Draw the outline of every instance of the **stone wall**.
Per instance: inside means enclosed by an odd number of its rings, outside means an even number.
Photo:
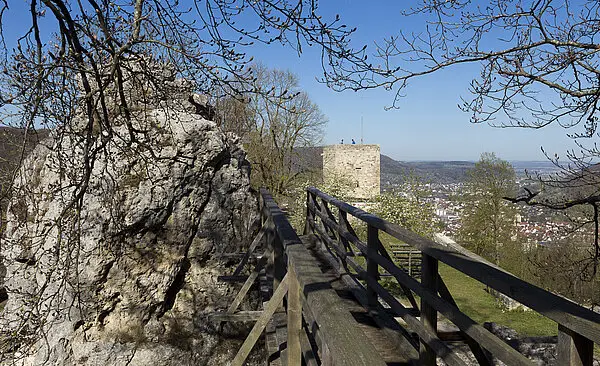
[[[348,184],[352,187],[351,197],[361,199],[370,199],[380,194],[380,146],[374,144],[364,145],[341,144],[326,146],[323,152],[323,172],[325,181],[336,180],[346,180]]]

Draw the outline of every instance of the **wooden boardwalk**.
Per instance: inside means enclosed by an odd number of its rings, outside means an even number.
[[[339,273],[332,265],[333,257],[327,258],[327,254],[316,247],[316,238],[312,236],[300,236],[301,240],[307,247],[327,280],[340,299],[344,309],[351,314],[356,322],[356,329],[360,331],[365,340],[370,343],[383,359],[387,365],[409,365],[418,364],[418,354],[415,350],[413,345],[408,344],[405,339],[394,332],[389,331],[388,327],[393,325],[393,321],[390,321],[390,315],[387,315],[387,325],[385,318],[369,312],[367,307],[361,303],[360,299],[366,300],[366,293],[357,286],[350,283],[344,282],[344,275]],[[285,312],[282,310],[274,315],[265,331],[268,354],[268,363],[272,365],[286,365],[287,327]],[[315,365],[320,364],[315,361]]]
[[[241,366],[262,334],[266,334],[267,365],[465,365],[465,356],[457,353],[457,343],[470,352],[469,358],[482,365],[494,365],[498,359],[507,365],[532,365],[536,364],[497,337],[460,310],[438,272],[438,261],[442,262],[518,301],[557,323],[558,337],[556,365],[577,366],[592,366],[594,344],[600,344],[600,315],[528,283],[459,247],[445,247],[325,194],[311,187],[307,191],[307,213],[304,233],[299,237],[268,192],[261,190],[263,227],[231,276],[223,276],[228,280],[246,279],[242,289],[225,314],[216,314],[221,321],[236,320],[255,321],[255,325],[231,364]],[[420,271],[417,275],[397,266],[379,240],[379,232],[384,232],[420,251]],[[263,310],[242,313],[237,310],[243,299],[257,280],[264,296]],[[386,290],[381,281],[382,275],[386,275],[402,289],[405,300],[401,301]],[[348,219],[349,214],[366,224],[366,236],[358,235]],[[451,324],[451,331],[438,329],[440,313]],[[263,254],[256,256],[259,247]],[[251,273],[242,277],[244,271]]]

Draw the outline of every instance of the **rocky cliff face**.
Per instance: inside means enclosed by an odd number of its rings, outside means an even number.
[[[247,242],[257,218],[256,200],[250,192],[248,164],[240,144],[235,137],[221,133],[215,124],[187,111],[157,105],[134,116],[135,140],[127,123],[115,123],[112,138],[100,133],[89,150],[78,134],[55,130],[53,137],[38,146],[21,170],[14,195],[7,214],[8,224],[0,248],[6,270],[5,283],[9,299],[0,316],[0,364],[49,365],[176,365],[223,364],[236,350],[223,342],[206,319],[206,313],[225,307],[234,294],[230,288],[215,281],[222,272],[215,259],[219,253],[234,251]],[[87,181],[84,195],[77,195],[82,183]],[[84,167],[87,163],[92,168],[88,180]]]

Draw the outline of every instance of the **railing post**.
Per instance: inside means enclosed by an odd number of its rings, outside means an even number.
[[[286,274],[286,265],[284,257],[284,252],[283,245],[277,233],[273,220],[268,219],[267,224],[267,229],[265,232],[265,238],[267,245],[271,250],[269,265],[267,267],[267,273],[271,274],[273,279],[273,291],[275,291]]]
[[[309,206],[309,202],[310,202],[312,198],[312,194],[310,191],[306,190],[307,195],[306,204],[306,212],[305,225],[303,233],[303,235],[307,235],[313,233],[312,224],[314,224],[314,218],[310,210]]]
[[[593,360],[594,343],[590,340],[560,324],[558,326],[558,335],[557,356],[559,365],[572,366],[592,366]]]
[[[347,213],[340,208],[338,208],[338,227],[346,231],[350,231],[347,224]],[[352,249],[349,244],[348,240],[338,231],[338,235],[342,244],[343,248],[347,255]],[[341,263],[345,271],[348,272],[348,268],[346,258],[345,256],[341,259]]]
[[[302,307],[301,288],[292,265],[288,269],[287,320],[287,365],[301,365],[302,353],[300,339],[302,331]]]
[[[286,274],[286,265],[284,255],[284,251],[283,244],[280,239],[276,232],[274,232],[273,249],[272,255],[273,271],[273,290],[277,289],[280,283],[283,279]]]
[[[379,245],[379,236],[378,229],[368,224],[367,241],[367,255],[366,259],[367,267],[367,273],[369,277],[379,280],[379,270],[378,265],[373,258],[378,251]],[[375,307],[378,303],[378,294],[371,286],[367,285],[367,294],[369,306]]]
[[[422,258],[421,273],[421,285],[425,288],[429,289],[437,295],[438,289],[438,260],[428,255],[424,254]],[[421,297],[421,320],[425,327],[437,334],[437,312],[434,307],[429,304]],[[432,348],[427,345],[423,342],[420,343],[420,365],[429,366],[436,365],[436,355]]]
[[[265,271],[267,275],[267,278],[274,278],[274,249],[276,245],[275,242],[275,226],[272,220],[267,217],[268,213],[265,207],[263,207],[264,212],[263,215],[263,223],[266,227],[264,238],[265,242],[265,249],[266,247],[265,255],[268,255],[268,260],[265,267]],[[274,292],[276,288],[274,285],[272,291]],[[261,195],[261,200],[263,199]]]

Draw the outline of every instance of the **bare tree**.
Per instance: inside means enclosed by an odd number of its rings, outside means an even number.
[[[94,157],[93,136],[100,134],[110,139],[115,137],[111,124],[116,115],[123,116],[132,142],[140,132],[128,122],[143,96],[131,96],[130,90],[151,90],[156,104],[182,87],[164,80],[185,79],[187,88],[199,93],[209,93],[216,90],[231,90],[237,93],[240,86],[251,87],[253,83],[239,83],[239,79],[250,82],[254,77],[249,64],[252,58],[247,52],[254,43],[280,43],[294,47],[299,54],[306,45],[321,46],[323,66],[335,65],[341,56],[355,63],[362,63],[362,50],[351,50],[348,37],[354,32],[339,21],[339,17],[327,20],[318,15],[318,4],[313,1],[300,0],[292,2],[279,0],[254,2],[217,0],[195,1],[185,4],[175,1],[138,0],[118,3],[90,0],[71,4],[60,0],[32,0],[29,7],[30,29],[17,40],[4,40],[2,56],[5,66],[2,73],[0,99],[5,124],[26,129],[43,127],[69,130],[75,118],[83,112],[88,122],[78,130],[89,151],[83,164],[89,173]],[[86,192],[85,172],[74,196],[74,201]],[[0,17],[12,16],[8,1],[2,1]],[[157,69],[157,62],[163,65],[163,70]],[[143,82],[135,75],[144,75]],[[14,50],[8,45],[15,43]]]
[[[304,160],[300,149],[314,147],[322,141],[323,129],[327,121],[320,109],[299,86],[298,77],[290,70],[271,69],[260,63],[255,63],[250,68],[255,77],[249,86],[236,88],[252,91],[235,95],[231,90],[223,93],[227,96],[216,101],[216,121],[224,131],[233,132],[242,139],[252,165],[252,182],[257,187],[265,187],[278,196],[290,196],[301,180],[307,178],[306,173],[312,173]]]
[[[484,2],[468,0],[447,1],[423,0],[414,7],[405,11],[404,16],[418,18],[423,28],[410,32],[402,31],[379,42],[373,55],[379,67],[359,65],[343,62],[330,74],[326,75],[325,81],[338,90],[349,89],[355,90],[384,87],[394,91],[395,95],[392,106],[396,107],[411,80],[464,64],[474,64],[480,66],[480,73],[470,83],[471,98],[463,99],[460,109],[471,113],[471,122],[501,127],[521,127],[539,129],[554,123],[564,127],[576,146],[566,152],[567,162],[559,161],[559,155],[547,156],[562,172],[554,177],[538,177],[541,184],[538,189],[523,191],[514,201],[564,210],[574,206],[587,205],[594,211],[589,220],[595,227],[595,237],[590,257],[594,275],[600,260],[600,248],[598,238],[598,206],[600,202],[599,179],[593,166],[600,156],[600,150],[597,145],[600,86],[600,42],[600,3],[595,1],[547,0],[518,1],[490,0]],[[561,195],[540,193],[541,186],[559,188],[567,194]]]
[[[299,161],[298,148],[311,147],[320,142],[323,134],[323,128],[327,121],[317,105],[311,101],[307,94],[299,89],[297,76],[288,70],[269,69],[262,65],[258,64],[252,67],[255,75],[254,88],[258,93],[250,98],[249,107],[251,112],[250,129],[247,135],[247,144],[248,156],[254,167],[252,179],[256,185],[268,187],[275,195],[288,195],[298,180],[306,170]]]
[[[325,68],[333,67],[341,56],[361,64],[363,50],[350,49],[349,38],[354,30],[346,28],[337,17],[327,20],[319,15],[318,2],[303,0],[292,2],[279,0],[254,2],[221,0],[194,1],[184,4],[178,1],[134,0],[120,3],[90,0],[71,4],[62,0],[32,0],[29,4],[29,14],[14,14],[8,1],[0,1],[0,22],[11,15],[30,20],[30,28],[17,39],[5,39],[2,32],[1,55],[4,66],[0,75],[0,112],[2,124],[23,129],[25,142],[32,130],[42,128],[54,129],[56,136],[69,134],[79,139],[84,152],[80,161],[68,161],[82,166],[81,174],[75,179],[71,202],[65,212],[79,205],[86,191],[97,154],[112,140],[126,139],[144,147],[143,137],[149,131],[131,124],[132,116],[142,114],[147,104],[161,105],[174,94],[189,93],[209,94],[216,91],[227,91],[235,95],[252,90],[254,76],[250,64],[252,57],[248,52],[255,43],[279,43],[290,46],[300,53],[307,45],[318,45],[322,50],[322,62]],[[127,127],[126,137],[113,129],[117,120]],[[22,142],[18,161],[22,161],[27,150]]]
[[[248,135],[253,128],[253,114],[251,108],[250,109],[249,97],[242,95],[227,95],[224,97],[220,98],[215,101],[215,121],[223,131],[232,132],[239,136],[243,141],[247,140]]]
[[[29,135],[36,129],[45,128],[52,130],[54,149],[61,151],[58,173],[63,180],[55,191],[43,194],[63,196],[65,203],[59,216],[41,235],[59,234],[60,253],[66,253],[65,267],[48,274],[47,281],[55,281],[56,289],[51,295],[45,294],[47,282],[37,295],[60,297],[66,287],[77,291],[77,253],[84,198],[88,191],[100,156],[110,156],[111,142],[120,141],[119,147],[141,156],[153,155],[150,135],[157,126],[141,122],[148,106],[177,109],[185,106],[168,104],[174,100],[185,104],[190,94],[211,94],[216,91],[229,91],[233,96],[253,91],[254,71],[249,67],[253,56],[248,53],[256,43],[282,43],[301,53],[305,46],[316,45],[322,50],[322,63],[325,69],[334,68],[341,57],[358,64],[363,63],[363,49],[353,50],[348,41],[354,30],[345,27],[337,16],[327,20],[319,15],[318,2],[306,0],[289,1],[285,0],[250,1],[240,0],[193,0],[184,3],[176,0],[137,0],[116,2],[89,0],[70,2],[62,0],[30,0],[27,14],[17,14],[8,0],[0,1],[0,26],[11,16],[29,20],[28,30],[13,40],[5,32],[0,33],[0,55],[3,65],[0,75],[0,114],[3,125],[19,128],[24,132],[24,142],[19,145],[19,164],[24,160]],[[39,197],[30,192],[13,190],[7,193],[17,200],[11,207],[14,216],[28,220],[27,210],[34,210]],[[41,309],[39,314],[28,314],[22,321],[22,329],[40,336],[39,331],[52,309]],[[35,257],[24,243],[22,256],[17,259],[26,265]],[[70,153],[59,148],[63,144],[76,147],[78,153]],[[10,338],[10,342],[30,342],[28,337]],[[35,174],[31,174],[18,179],[35,179]],[[199,107],[193,95],[190,103]],[[77,306],[83,301],[80,297],[72,306]],[[10,180],[17,180],[16,169]],[[115,177],[106,176],[108,182]]]

